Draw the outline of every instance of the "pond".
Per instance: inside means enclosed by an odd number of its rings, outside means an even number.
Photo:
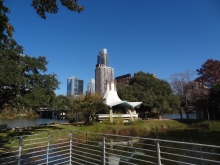
[[[46,124],[50,124],[55,122],[56,121],[57,123],[61,123],[68,122],[67,120],[63,119],[59,119],[55,120],[50,118],[39,118],[31,119],[21,118],[19,119],[0,119],[0,124],[9,124],[7,125],[11,128],[18,127],[24,127],[37,125]],[[162,119],[180,119],[180,115],[178,114],[166,114],[162,116]],[[189,114],[189,118],[192,119],[196,119],[196,114]],[[184,113],[183,115],[183,119],[186,119],[186,115]]]
[[[9,129],[10,128],[19,127],[21,128],[22,127],[32,126],[44,124],[50,124],[55,122],[56,121],[57,123],[61,123],[68,122],[64,119],[57,119],[57,120],[45,118],[39,118],[31,119],[21,118],[19,119],[0,119],[0,124],[8,124]]]
[[[162,116],[162,119],[180,119],[180,117],[181,119],[180,114],[166,114]],[[189,119],[196,119],[196,114],[189,114]],[[183,119],[187,119],[186,114],[182,114]]]

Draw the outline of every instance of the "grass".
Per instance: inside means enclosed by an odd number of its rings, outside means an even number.
[[[131,136],[148,137],[166,139],[172,140],[191,141],[206,143],[216,144],[220,145],[219,139],[220,137],[220,121],[215,121],[185,120],[138,120],[133,122],[124,123],[120,121],[115,121],[112,123],[106,122],[100,123],[94,122],[94,124],[90,126],[86,126],[82,124],[75,125],[67,124],[58,124],[50,126],[37,127],[33,127],[33,130],[25,131],[0,131],[0,143],[6,141],[11,137],[24,135],[43,134],[52,133],[56,134],[58,132],[62,131],[66,132],[71,131],[77,131],[98,133],[109,134],[113,134]]]

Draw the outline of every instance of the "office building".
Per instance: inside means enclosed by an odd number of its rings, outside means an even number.
[[[107,88],[107,83],[109,82],[113,82],[114,80],[114,69],[105,65],[101,64],[97,64],[96,66],[95,73],[95,92],[101,94],[99,95],[104,95],[105,92]]]
[[[107,49],[103,48],[104,49],[100,50],[97,58],[97,64],[102,64],[108,66],[109,66],[109,62],[108,57]]]
[[[78,95],[82,95],[83,93],[83,80],[78,80]]]
[[[117,85],[118,83],[125,84],[129,84],[129,80],[131,79],[131,74],[124,74],[126,75],[119,76],[115,78]]]
[[[87,93],[95,93],[95,79],[91,79],[87,86]]]
[[[83,80],[79,80],[78,77],[74,76],[70,77],[67,79],[67,94],[68,96],[73,95],[71,96],[76,95],[82,95],[83,93]]]

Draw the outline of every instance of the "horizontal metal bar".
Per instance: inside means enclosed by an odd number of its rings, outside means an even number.
[[[84,153],[86,155],[91,155],[96,157],[99,156],[97,157],[101,157],[103,156],[93,154],[91,153],[81,151],[77,150],[79,151],[75,151],[71,153],[77,153],[75,152],[79,153],[77,152]],[[88,158],[89,158],[89,157],[88,156]]]
[[[119,162],[120,162],[132,165],[139,165],[137,164],[131,163],[120,159]],[[106,158],[109,160],[113,160],[118,161],[118,160],[110,158]],[[107,161],[108,164],[111,162]],[[111,164],[110,163],[110,165],[111,165]]]
[[[1,155],[6,154],[17,153],[19,151],[17,150],[13,151],[7,152],[4,153],[1,153]]]
[[[78,160],[91,164],[97,165],[97,163],[94,163],[90,161],[89,162],[83,159],[75,158],[77,157],[72,157],[72,159],[74,159]],[[99,162],[101,162],[100,159]],[[74,160],[72,160],[72,161],[73,161]],[[75,162],[74,161],[74,163],[75,163]]]
[[[48,141],[42,141],[44,142],[40,142],[28,144],[23,145],[23,146],[27,146],[37,144],[48,143]]]
[[[6,165],[11,163],[15,163],[17,161],[15,160],[16,161],[11,161],[6,163],[2,163],[1,161],[1,165]]]
[[[110,149],[108,150],[119,151],[120,152],[133,154],[135,152],[131,152],[120,150],[114,149]],[[157,158],[156,157],[144,154],[145,155],[141,154],[138,154],[140,155],[153,158]],[[105,152],[108,153],[110,152]]]
[[[162,146],[160,145],[161,148],[176,149],[174,150],[186,151],[195,152],[205,154],[217,155],[220,156],[220,154],[216,153],[206,152],[199,150],[185,149],[178,148],[172,147]]]
[[[102,147],[89,144],[76,142],[71,143],[73,144],[78,143],[76,144],[84,145],[97,148],[101,149]]]
[[[192,145],[203,146],[216,148],[220,148],[220,146],[210,145],[196,143],[182,142],[177,141],[165,140],[160,139],[146,138],[139,138],[138,136],[139,139],[146,140],[154,141],[165,142],[173,143],[184,144]],[[83,132],[83,133],[101,135],[105,135],[105,137],[109,136],[118,137],[122,137],[133,138],[135,137],[129,136],[116,135],[110,134],[95,133],[91,132]],[[83,131],[79,131],[77,132],[81,132]]]
[[[190,163],[179,161],[174,160],[163,158],[160,159],[162,160],[166,160],[167,161],[174,162],[182,164],[191,165],[197,165],[195,164]]]
[[[195,157],[182,155],[171,153],[164,152],[160,152],[160,153],[168,155],[172,155],[175,156],[188,158],[193,159],[205,161],[218,163],[220,162],[218,161],[206,159]]]
[[[74,164],[77,164],[84,165],[84,164],[74,161]],[[73,162],[73,161],[72,160],[72,162]]]
[[[59,143],[51,144],[48,146],[55,146],[63,144],[69,144],[69,142],[62,142],[64,143]]]
[[[143,162],[154,164],[157,164],[150,161],[138,159],[134,158],[129,158],[131,159]],[[127,160],[127,157],[125,156],[120,155],[116,154],[111,154],[114,155],[119,156],[123,158],[125,160]],[[143,154],[142,156],[144,156]]]
[[[45,137],[43,138],[39,138],[29,139],[25,139],[23,140],[24,142],[29,141],[33,141],[38,140],[47,139],[49,137]]]
[[[101,160],[87,157],[82,155],[80,155],[76,153],[72,153],[72,155],[76,155],[80,157],[86,158],[92,160],[99,162],[103,162]],[[74,158],[75,158],[75,157],[74,156]]]
[[[88,150],[91,151],[98,153],[103,153],[101,151],[97,150],[90,149],[82,147],[77,146],[77,147],[74,148],[84,149],[88,151]]]
[[[17,157],[17,155],[13,155],[15,156],[10,156],[2,158],[0,158],[0,160],[2,160],[12,158]]]

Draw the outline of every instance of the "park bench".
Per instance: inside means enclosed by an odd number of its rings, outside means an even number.
[[[0,130],[4,130],[8,128],[8,124],[0,124]]]
[[[132,115],[133,119],[137,119],[138,118],[138,114],[117,114],[112,114],[113,120],[116,118],[123,118],[124,121],[131,121],[131,115]],[[109,118],[109,114],[96,114],[96,120],[99,121],[108,120]]]

